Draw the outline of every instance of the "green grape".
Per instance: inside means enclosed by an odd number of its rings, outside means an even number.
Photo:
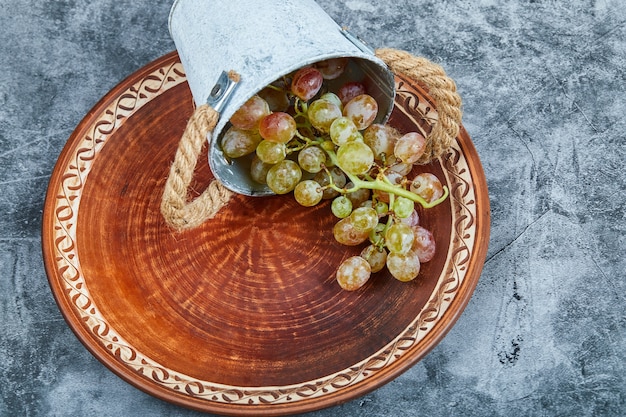
[[[389,207],[387,203],[383,201],[377,201],[375,205],[373,207],[376,211],[378,215],[383,216],[387,215],[389,211]]]
[[[369,263],[363,258],[359,256],[352,256],[342,262],[337,271],[336,276],[337,281],[343,290],[353,291],[362,287],[369,279],[371,275],[371,268]]]
[[[327,160],[326,153],[320,148],[316,146],[310,146],[300,151],[298,155],[298,162],[301,168],[306,171],[312,173],[317,173],[321,171]]]
[[[272,191],[277,194],[285,194],[293,190],[300,181],[302,176],[302,172],[299,166],[294,161],[288,160],[283,160],[270,168],[266,178],[267,184]]]
[[[414,279],[418,276],[421,266],[418,256],[413,250],[406,253],[398,253],[390,252],[387,257],[386,264],[387,267],[392,276],[398,280],[404,282],[410,281]]]
[[[386,264],[387,254],[386,250],[382,248],[379,248],[373,245],[369,245],[364,248],[360,254],[360,256],[366,260],[370,265],[372,274],[378,272],[384,268]]]
[[[333,143],[339,146],[351,141],[357,140],[363,137],[352,120],[346,117],[342,116],[334,120],[330,127],[329,131],[331,139]]]
[[[285,159],[286,155],[286,145],[283,143],[278,143],[265,140],[262,140],[259,144],[256,149],[256,153],[260,160],[268,164],[275,164]]]
[[[294,190],[294,196],[297,202],[301,205],[307,207],[311,207],[317,205],[321,201],[323,196],[323,192],[321,186],[316,182],[312,180],[304,180],[297,184]]]
[[[372,151],[366,144],[361,141],[351,141],[340,146],[337,151],[337,158],[339,166],[348,173],[356,175],[362,175],[369,171],[373,164],[374,160],[374,156]]]
[[[379,220],[377,212],[373,208],[365,207],[360,207],[353,210],[349,217],[352,224],[355,229],[368,233],[374,229],[378,223]]]
[[[352,224],[349,218],[345,218],[338,221],[333,228],[333,234],[336,240],[340,243],[344,245],[351,246],[355,246],[360,244],[367,240],[369,235],[368,233],[356,230]]]
[[[397,253],[404,254],[410,251],[411,248],[414,241],[414,236],[413,229],[409,226],[403,223],[395,223],[388,228],[385,234],[385,244],[388,250],[392,253]]]
[[[414,209],[414,202],[406,197],[398,196],[395,200],[393,204],[393,210],[397,217],[402,218],[402,219],[407,218],[413,213]]]
[[[343,108],[343,104],[340,99],[337,95],[331,92],[327,92],[327,93],[321,95],[320,98],[321,99],[327,100],[335,104],[342,110]]]
[[[323,150],[328,151],[334,151],[335,149],[335,145],[332,141],[328,140],[324,140],[320,145]]]
[[[368,237],[371,243],[377,247],[381,247],[384,243],[384,233],[386,229],[386,225],[382,223],[378,223],[373,230],[369,233]]]
[[[352,203],[346,196],[340,195],[333,200],[331,204],[331,210],[333,214],[337,217],[341,219],[348,217],[352,212]]]
[[[250,172],[252,179],[257,182],[261,184],[266,184],[267,171],[274,165],[265,163],[259,159],[256,154],[251,161]]]
[[[225,133],[221,140],[222,149],[225,155],[230,158],[238,158],[253,153],[262,139],[259,134],[253,131],[239,129],[231,126]]]
[[[307,114],[310,122],[316,129],[325,134],[329,133],[332,124],[334,120],[342,116],[342,111],[336,104],[328,100],[323,99],[319,99],[312,102],[309,106]]]

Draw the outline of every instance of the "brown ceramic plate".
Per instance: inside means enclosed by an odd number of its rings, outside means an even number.
[[[280,415],[305,412],[342,403],[373,390],[402,373],[426,355],[448,332],[470,299],[483,266],[489,237],[489,208],[486,184],[480,161],[464,129],[446,157],[422,169],[436,174],[451,189],[447,202],[421,214],[421,223],[435,234],[438,250],[436,258],[422,266],[420,277],[411,283],[400,283],[381,271],[357,292],[341,291],[334,278],[340,260],[361,250],[338,245],[332,235],[333,218],[327,202],[313,209],[299,207],[291,195],[259,198],[236,196],[214,219],[193,230],[175,234],[165,224],[159,211],[162,189],[179,140],[194,106],[178,56],[172,52],[145,67],[118,85],[93,108],[75,130],[61,154],[50,181],[43,217],[43,254],[51,288],[66,321],[89,351],[124,380],[159,398],[194,409],[226,415]],[[413,81],[397,78],[398,97],[390,123],[401,130],[428,129],[427,120],[437,114],[425,91]],[[199,163],[195,179],[199,193],[213,178],[206,163]]]

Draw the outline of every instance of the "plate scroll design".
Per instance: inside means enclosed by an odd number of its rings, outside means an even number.
[[[109,104],[85,130],[86,134],[73,149],[69,164],[64,167],[56,197],[54,216],[54,239],[56,270],[68,301],[90,335],[123,365],[142,377],[162,387],[184,395],[224,404],[261,405],[290,403],[327,395],[358,383],[389,367],[417,345],[445,313],[463,281],[474,243],[476,207],[470,172],[462,150],[456,142],[441,162],[450,190],[450,202],[452,206],[453,226],[446,268],[441,274],[428,303],[411,324],[386,346],[370,357],[342,371],[315,380],[288,386],[274,387],[238,387],[197,380],[148,358],[129,344],[107,321],[93,301],[82,272],[76,242],[76,225],[82,191],[92,166],[102,148],[113,133],[146,103],[165,91],[186,81],[181,64],[177,60],[155,70],[130,87]],[[399,109],[419,124],[436,116],[430,104],[409,88],[400,79],[397,83],[398,94],[397,102]]]

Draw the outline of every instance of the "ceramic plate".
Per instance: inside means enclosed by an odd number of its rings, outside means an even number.
[[[464,128],[446,156],[419,170],[432,172],[448,185],[451,198],[437,207],[420,213],[421,224],[435,233],[437,257],[423,266],[419,278],[403,284],[381,271],[358,292],[341,291],[334,278],[341,260],[361,250],[336,244],[332,235],[333,217],[327,202],[315,208],[301,208],[291,196],[257,197],[236,196],[212,219],[195,229],[178,233],[168,229],[159,211],[162,190],[180,138],[194,106],[178,56],[172,52],[135,73],[112,90],[85,116],[64,147],[50,180],[43,218],[43,255],[51,289],[68,324],[88,350],[121,378],[154,396],[182,406],[213,413],[231,415],[282,415],[305,412],[339,404],[364,394],[388,382],[423,358],[445,336],[468,302],[480,276],[489,237],[489,206],[485,180],[478,156]],[[396,78],[397,99],[390,123],[402,131],[429,129],[429,122],[436,118],[436,109],[424,89],[411,80]],[[200,193],[212,179],[204,151],[194,177],[193,192]]]

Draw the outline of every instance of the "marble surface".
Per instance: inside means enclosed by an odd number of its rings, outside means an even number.
[[[372,45],[400,48],[442,64],[457,84],[464,101],[464,124],[476,145],[488,181],[492,211],[491,241],[482,277],[466,310],[449,334],[427,357],[398,378],[370,394],[340,406],[307,414],[311,416],[621,416],[626,410],[625,270],[626,129],[626,10],[620,0],[532,1],[407,1],[318,0],[331,16]],[[123,78],[174,48],[166,26],[170,0],[3,0],[0,18],[0,252],[0,416],[199,416],[203,414],[171,405],[139,391],[110,372],[85,349],[66,325],[50,292],[42,262],[40,229],[44,196],[54,163],[71,132],[94,104]]]

